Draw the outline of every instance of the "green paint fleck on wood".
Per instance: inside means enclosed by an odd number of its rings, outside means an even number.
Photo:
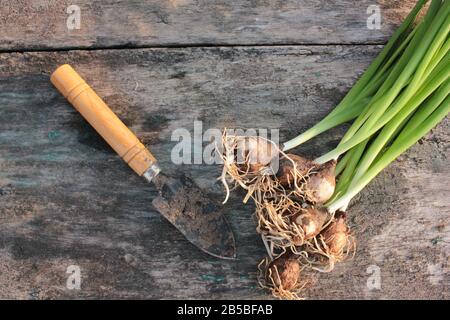
[[[203,275],[200,277],[202,281],[213,282],[224,282],[225,278],[224,276],[208,275]]]
[[[61,133],[57,131],[50,131],[48,134],[48,139],[51,141],[58,139],[61,135]]]

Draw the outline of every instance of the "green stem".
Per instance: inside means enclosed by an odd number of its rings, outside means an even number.
[[[401,117],[401,111],[385,126],[367,151],[363,159],[360,163],[353,178],[353,183],[366,172],[368,169],[372,162],[376,160],[384,147],[386,145],[392,141],[403,127],[408,121],[412,114],[410,113],[399,122],[397,122],[397,127],[393,128],[394,119]],[[439,66],[433,73],[432,71],[438,66],[445,65],[445,61],[442,60],[446,54],[449,60],[448,52],[450,47],[450,40],[448,39],[438,52],[434,56],[432,61],[429,65],[421,82],[422,84],[439,71]],[[442,96],[442,91],[449,90],[450,88],[447,79],[447,84],[444,83],[442,87],[438,89],[437,93],[431,99],[437,99],[436,95],[441,94],[441,99],[445,99],[445,95]],[[415,127],[421,124],[409,124]]]
[[[425,72],[421,82],[420,85],[421,85],[429,78],[432,73],[441,62],[450,50],[450,38],[445,41],[445,42],[442,46],[436,53]]]
[[[377,93],[366,106],[364,110],[360,114],[338,144],[342,144],[346,142],[352,138],[359,129],[367,120],[371,116],[374,111],[373,105],[379,102],[388,89],[389,88],[382,88]],[[402,89],[410,84],[411,79],[409,79],[404,85]]]
[[[398,135],[406,126],[406,125],[414,114],[415,113],[411,113],[406,119],[404,119],[400,126],[399,126],[391,136],[386,144],[386,145],[378,154],[373,162],[375,162],[379,160],[381,156],[382,156],[389,145],[396,139]]]
[[[335,173],[335,175],[336,177],[342,173],[351,157],[351,153],[349,152],[347,152],[338,162],[336,166]]]
[[[415,94],[413,98],[409,100],[405,103],[405,99],[402,96],[410,93],[408,92],[403,92],[401,96],[397,101],[390,111],[383,115],[375,125],[368,129],[357,133],[349,140],[341,144],[336,148],[330,152],[322,156],[315,160],[317,163],[321,164],[337,157],[359,143],[369,138],[395,116],[403,107],[412,108],[416,108],[429,96],[445,81],[450,77],[450,60],[448,60],[443,68],[437,71],[439,71],[435,77],[424,85],[420,91]]]
[[[396,50],[393,55],[394,59],[391,55],[384,67],[383,64],[400,38],[405,37],[405,34],[413,23],[417,15],[428,0],[419,0],[416,5],[401,25],[395,32],[381,52],[358,81],[335,109],[322,121],[312,128],[295,138],[290,140],[284,144],[284,151],[291,149],[325,131],[330,128],[327,122],[329,119],[342,110],[350,107],[354,104],[353,100],[361,95],[361,92],[365,90],[368,84],[370,84],[373,80],[374,75],[378,72],[378,77],[383,77],[387,67],[388,69],[394,61],[396,56],[402,52],[407,43],[409,43],[415,33],[416,29],[409,35],[406,38]],[[380,73],[379,71],[381,65],[383,67]]]
[[[366,98],[361,100],[355,101],[351,108],[344,109],[339,112],[335,114],[331,117],[327,116],[314,126],[307,130],[297,137],[295,139],[294,145],[290,144],[291,142],[289,141],[284,144],[283,151],[289,150],[305,142],[326,131],[332,128],[349,121],[355,118],[360,114],[362,109],[368,102],[371,98]]]
[[[427,67],[439,48],[446,39],[450,30],[450,2],[446,2],[435,18],[426,32],[428,36],[423,38],[421,42],[414,52],[413,56],[392,87],[385,95],[372,106],[374,111],[364,124],[354,136],[346,142],[339,145],[333,150],[315,160],[320,164],[324,163],[332,159],[336,159],[341,154],[367,138],[374,133],[373,129],[379,121],[380,117],[387,118],[386,110],[393,102],[397,97],[401,89],[411,75],[414,74],[411,82],[402,93],[399,99],[391,109],[389,113],[389,120],[404,107],[415,93],[425,73]],[[441,31],[440,28],[445,20],[445,26]],[[381,128],[379,125],[376,131]],[[411,44],[414,43],[415,38]]]
[[[340,193],[345,192],[351,181],[358,163],[366,148],[368,140],[366,140],[354,148],[353,148],[348,152],[350,155],[350,159],[347,164],[344,171],[340,176],[337,183],[335,190],[335,195]],[[328,201],[330,202],[333,201],[333,198]]]
[[[334,212],[343,207],[346,207],[352,198],[358,193],[385,168],[401,154],[407,150],[425,135],[441,121],[443,120],[450,111],[450,96],[447,97],[436,110],[434,110],[427,118],[426,116],[428,112],[419,112],[411,118],[410,122],[422,123],[419,127],[414,130],[403,130],[395,141],[391,146],[376,163],[374,163],[366,173],[359,179],[357,183],[347,190],[346,194],[327,206],[330,212]],[[423,105],[423,109],[428,109],[431,105],[429,102]]]
[[[410,32],[406,38],[401,44],[400,46],[395,52],[389,59],[387,63],[377,72],[377,76],[374,78],[384,75],[387,71],[396,61],[396,60],[400,54],[404,52],[405,49],[409,44],[416,33],[418,28],[416,27]]]
[[[357,182],[357,181],[368,169],[376,157],[389,140],[391,136],[395,134],[396,130],[401,126],[408,117],[414,110],[409,110],[406,108],[400,112],[388,123],[384,126],[380,133],[376,138],[368,149],[364,156],[359,164],[355,174],[352,180],[350,187]],[[450,82],[448,79],[433,95],[430,99],[429,104],[439,106],[446,97],[450,90]],[[431,113],[433,108],[429,108]]]
[[[372,78],[388,56],[390,55],[391,51],[395,46],[397,42],[408,30],[414,21],[416,17],[422,8],[429,0],[419,0],[416,5],[404,21],[400,26],[394,33],[386,45],[380,53],[375,59],[360,79],[356,83],[349,92],[344,98],[341,102],[332,112],[336,112],[340,109],[348,105],[367,85],[367,84],[371,82]]]
[[[380,109],[379,105],[386,108],[388,107],[388,101],[378,101],[382,98],[387,98],[387,92],[391,91],[395,84],[396,85],[395,89],[397,93],[404,87],[406,83],[399,83],[399,76],[403,74],[406,80],[405,68],[409,65],[412,68],[411,61],[418,47],[424,45],[421,40],[430,25],[440,6],[437,0],[433,0],[425,18],[415,29],[414,35],[412,40],[392,71],[390,73],[388,78],[373,98],[368,107],[369,110],[358,117],[343,137],[340,144],[347,141],[354,136],[376,109]],[[390,97],[391,99],[396,96],[395,91]],[[378,117],[382,113],[381,110],[377,113]],[[377,105],[377,107],[373,107],[373,105]]]
[[[418,130],[421,125],[422,124],[416,120],[420,119],[424,119],[430,116],[430,114],[434,112],[435,108],[429,107],[431,108],[420,108],[414,115],[411,121],[410,120],[402,131],[401,134],[405,136],[412,134],[415,130]],[[448,83],[447,85],[447,90],[448,88]]]

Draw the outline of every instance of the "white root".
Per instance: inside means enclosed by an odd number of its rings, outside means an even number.
[[[261,235],[268,257],[258,265],[267,267],[269,263],[275,260],[287,252],[294,255],[302,267],[321,272],[329,272],[333,270],[336,262],[342,261],[349,253],[353,242],[349,241],[344,252],[335,253],[329,248],[322,235],[336,219],[334,213],[338,210],[330,210],[318,221],[320,208],[315,209],[314,201],[308,193],[307,185],[309,178],[318,174],[320,179],[325,176],[325,170],[319,171],[328,165],[320,166],[305,159],[306,163],[300,161],[301,157],[295,156],[301,168],[297,167],[297,162],[279,148],[274,142],[262,137],[255,138],[246,136],[229,135],[225,129],[222,138],[223,150],[216,149],[224,164],[220,179],[225,189],[225,204],[229,199],[231,191],[239,187],[247,191],[242,202],[247,203],[251,198],[256,205],[255,215],[257,223],[257,232]],[[245,144],[246,139],[262,139],[282,157],[292,164],[283,164],[284,170],[280,176],[289,177],[282,184],[267,157],[263,164],[252,165],[251,161],[255,156],[237,149]],[[285,290],[275,285],[276,281],[272,280],[272,284],[264,280],[260,281],[262,287],[270,289],[274,296],[285,298],[299,298],[298,294],[305,284],[297,287],[293,290]],[[241,164],[236,159],[237,154],[242,154],[244,158]],[[312,229],[315,225],[320,229],[316,231]],[[252,143],[253,147],[259,143]]]

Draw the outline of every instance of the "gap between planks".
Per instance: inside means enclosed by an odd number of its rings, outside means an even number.
[[[176,49],[199,48],[217,48],[226,47],[230,48],[251,47],[259,48],[270,47],[330,47],[337,46],[350,47],[383,46],[387,43],[375,43],[325,43],[284,43],[262,44],[258,43],[252,44],[225,44],[227,43],[219,44],[184,44],[162,45],[144,45],[140,46],[118,45],[110,46],[88,47],[82,47],[84,46],[76,47],[52,48],[40,48],[8,49],[0,49],[0,54],[22,53],[33,52],[39,53],[52,52],[84,51],[120,50],[129,50],[152,49]]]

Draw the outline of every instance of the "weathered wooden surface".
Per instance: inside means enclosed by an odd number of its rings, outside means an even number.
[[[413,5],[414,0],[341,0],[201,1],[197,0],[139,1],[76,1],[81,9],[81,29],[68,31],[66,7],[73,1],[60,0],[0,1],[0,52],[0,74],[0,298],[271,298],[256,285],[256,266],[266,253],[255,231],[251,206],[240,204],[241,195],[235,193],[225,208],[237,238],[238,260],[231,262],[209,258],[192,246],[151,207],[155,191],[127,167],[49,83],[49,74],[60,63],[71,63],[159,158],[165,171],[181,170],[192,176],[199,185],[212,191],[221,200],[223,187],[213,179],[219,175],[220,167],[204,165],[175,166],[170,160],[170,152],[175,143],[170,140],[173,129],[183,127],[192,132],[194,120],[202,120],[204,129],[230,127],[281,128],[281,139],[290,138],[318,121],[339,101],[381,48],[370,44],[383,43]],[[304,293],[309,298],[450,298],[450,171],[449,167],[450,123],[447,119],[430,134],[386,170],[356,198],[348,213],[358,241],[358,250],[354,259],[338,266],[333,273],[317,275],[316,284]],[[304,145],[299,151],[314,156],[333,148],[346,128],[337,128]],[[381,4],[383,22],[381,31],[366,29],[367,6]],[[81,290],[68,290],[66,268],[71,265],[79,265],[82,277]],[[370,290],[366,283],[377,266],[381,273],[381,289]],[[123,50],[59,51],[72,48],[83,49],[115,48]],[[20,53],[30,50],[45,50],[50,52]],[[167,47],[146,49],[136,47]]]
[[[75,1],[67,0],[0,0],[0,50],[13,50],[69,48],[99,48],[123,46],[127,47],[172,45],[263,44],[349,44],[384,43],[416,0],[235,0],[231,1],[221,0],[104,0],[100,1],[82,0]],[[382,30],[370,30],[366,27],[368,15],[367,10],[370,5],[379,5],[382,10]],[[78,5],[81,11],[81,25],[79,30],[69,30],[66,25],[66,21],[69,16],[66,12],[68,5]]]
[[[239,195],[234,195],[226,208],[237,239],[238,261],[222,261],[206,256],[191,245],[150,207],[154,189],[132,173],[50,84],[48,74],[62,62],[72,63],[113,109],[161,159],[162,167],[170,172],[176,169],[187,172],[202,186],[222,197],[222,188],[213,178],[219,175],[220,166],[175,166],[170,162],[171,134],[175,128],[184,127],[192,132],[194,120],[203,120],[204,128],[241,127],[281,128],[282,140],[304,130],[323,116],[338,102],[379,50],[376,46],[273,46],[264,47],[152,49],[0,54],[0,298],[269,298],[265,292],[256,287],[256,265],[264,255],[263,246],[255,232],[251,206],[242,206]],[[359,196],[348,212],[359,244],[355,259],[339,265],[333,273],[318,276],[316,284],[305,293],[309,298],[450,298],[449,283],[450,215],[449,158],[450,122],[446,120],[424,140],[391,166]],[[307,144],[299,151],[316,156],[334,146],[345,129],[341,127]],[[68,290],[66,268],[70,265],[79,265],[82,273],[82,290]],[[367,267],[377,265],[381,271],[381,290],[368,290]]]

